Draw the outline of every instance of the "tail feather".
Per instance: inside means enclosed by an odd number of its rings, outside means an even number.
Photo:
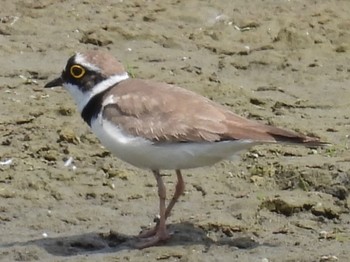
[[[256,122],[247,122],[248,124],[239,126],[236,121],[236,123],[230,123],[231,125],[230,131],[228,135],[229,139],[243,139],[254,140],[258,142],[266,143],[273,142],[281,143],[298,144],[303,145],[308,147],[312,147],[325,146],[330,144],[322,141],[318,137],[305,135],[296,131],[288,130]]]
[[[229,111],[225,111],[226,114],[225,125],[228,131],[222,134],[222,140],[239,140],[241,139],[250,140],[263,143],[281,143],[298,144],[303,145],[309,147],[325,146],[330,144],[322,141],[317,137],[312,135],[308,136],[298,132],[277,127],[258,122],[248,119],[246,119],[233,113]]]
[[[314,147],[325,146],[329,145],[329,143],[322,141],[321,141],[319,137],[305,135],[298,132],[292,131],[287,130],[271,126],[266,126],[268,130],[266,130],[266,133],[273,137],[276,142],[286,143],[299,144],[309,147]]]

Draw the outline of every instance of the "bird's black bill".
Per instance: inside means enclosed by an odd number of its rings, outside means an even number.
[[[63,82],[62,78],[60,77],[57,78],[51,81],[44,86],[45,88],[49,88],[58,86],[62,86]]]

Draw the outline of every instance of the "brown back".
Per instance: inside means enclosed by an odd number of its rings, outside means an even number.
[[[206,98],[188,90],[172,85],[136,79],[128,79],[118,84],[117,87],[106,93],[105,98],[113,95],[114,104],[109,104],[104,107],[103,116],[117,122],[122,129],[133,135],[137,135],[156,142],[210,142],[228,140],[253,140],[259,142],[279,142],[298,143],[312,145],[319,145],[324,144],[314,137],[309,137],[299,133],[278,128],[254,121],[246,119],[235,114],[226,108]]]

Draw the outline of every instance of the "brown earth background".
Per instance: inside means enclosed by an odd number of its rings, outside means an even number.
[[[349,261],[350,253],[350,155],[349,151],[350,103],[350,0],[300,0],[170,1],[62,1],[18,1],[2,0],[0,14],[0,113],[0,261],[298,261]],[[177,205],[169,222],[174,235],[165,245],[141,250],[133,249],[131,236],[137,235],[143,226],[151,226],[158,209],[158,200],[154,178],[149,171],[134,168],[118,160],[103,148],[81,119],[71,98],[63,88],[43,90],[44,84],[59,74],[69,56],[78,51],[97,47],[109,50],[122,61],[131,75],[176,84],[195,91],[231,108],[234,112],[253,119],[319,136],[333,145],[326,148],[312,149],[288,146],[261,146],[243,154],[240,160],[223,162],[212,167],[185,171],[186,192]],[[174,190],[175,177],[171,172],[165,172],[169,196]]]

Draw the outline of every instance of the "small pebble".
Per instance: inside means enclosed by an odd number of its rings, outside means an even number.
[[[1,161],[0,160],[0,165],[8,165],[12,164],[13,160],[11,159],[7,159],[9,160]]]

